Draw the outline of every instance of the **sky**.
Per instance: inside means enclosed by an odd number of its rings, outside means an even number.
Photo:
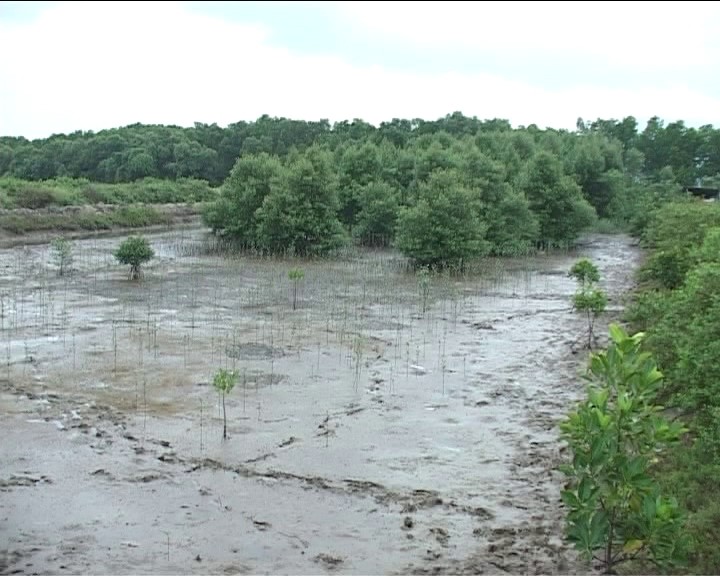
[[[579,117],[589,120],[635,116],[642,127],[649,117],[658,116],[667,123],[683,119],[688,126],[720,125],[720,2],[434,2],[0,2],[0,136],[46,137],[52,134],[109,128],[138,123],[190,126],[195,122],[226,124],[254,120],[264,114],[295,119],[340,121],[358,118],[374,124],[399,118],[434,120],[456,111],[483,119],[504,118],[515,126],[530,125],[573,130]]]

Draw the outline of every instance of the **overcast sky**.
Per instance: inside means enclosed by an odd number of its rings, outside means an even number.
[[[109,128],[138,122],[189,125],[196,121],[224,125],[241,120],[254,120],[263,114],[309,120],[361,118],[375,124],[395,117],[436,119],[454,111],[481,118],[506,118],[513,124],[574,129],[578,116],[586,119],[636,117],[641,124],[655,114],[668,122],[683,119],[689,126],[720,125],[720,2],[373,2],[143,2],[0,2],[0,135],[44,137],[54,133]]]

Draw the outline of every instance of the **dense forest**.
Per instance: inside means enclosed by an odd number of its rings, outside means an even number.
[[[393,119],[376,127],[361,120],[331,124],[325,120],[310,122],[264,116],[253,122],[239,122],[224,128],[200,123],[191,128],[139,125],[97,132],[79,132],[32,141],[21,138],[0,137],[0,203],[5,207],[94,202],[164,202],[217,200],[206,209],[206,222],[217,232],[264,251],[312,254],[327,252],[352,240],[368,245],[395,245],[419,265],[456,264],[485,253],[516,253],[534,246],[565,244],[598,218],[642,230],[650,208],[682,193],[683,186],[718,182],[720,171],[720,131],[710,126],[689,129],[682,121],[667,124],[653,117],[641,132],[635,119],[578,121],[576,131],[543,129],[533,126],[514,128],[505,120],[480,120],[457,112],[435,121]],[[43,181],[42,186],[26,186],[29,181]],[[224,184],[219,195],[210,188]]]
[[[666,125],[657,117],[651,118],[641,132],[634,117],[617,120],[578,121],[576,132],[541,130],[534,125],[514,130],[506,120],[479,120],[457,112],[435,121],[393,119],[376,127],[361,120],[339,122],[332,125],[326,120],[311,122],[264,116],[253,122],[238,122],[223,128],[216,125],[198,124],[190,128],[139,124],[97,132],[78,132],[30,141],[24,138],[0,137],[0,174],[28,180],[45,180],[60,177],[83,178],[97,182],[126,182],[148,177],[168,179],[198,178],[216,185],[224,181],[239,156],[264,152],[273,156],[285,157],[293,149],[303,151],[315,143],[336,151],[363,144],[411,151],[428,148],[432,141],[445,148],[451,140],[472,141],[484,153],[497,152],[494,136],[502,134],[512,142],[521,161],[538,148],[547,148],[561,157],[567,170],[572,171],[573,156],[581,155],[585,170],[625,169],[633,176],[657,180],[667,166],[680,185],[692,185],[699,179],[720,175],[720,131],[708,125],[695,130],[679,121]],[[578,139],[585,144],[576,151]]]

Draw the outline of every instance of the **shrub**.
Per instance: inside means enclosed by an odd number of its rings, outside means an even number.
[[[114,255],[120,264],[130,265],[129,279],[134,280],[139,280],[142,276],[141,266],[150,260],[154,257],[154,252],[146,238],[137,236],[132,236],[124,240]]]

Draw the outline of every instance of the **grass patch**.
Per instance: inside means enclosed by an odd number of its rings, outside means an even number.
[[[604,218],[596,220],[588,229],[588,232],[600,234],[614,234],[629,233],[630,227],[628,224],[609,219]]]
[[[74,206],[104,204],[121,205],[140,203],[157,204],[207,202],[215,199],[218,191],[211,187],[206,181],[193,179],[179,179],[174,181],[149,178],[127,183],[97,183],[84,179],[61,178],[37,182],[3,176],[0,180],[0,207],[8,209],[22,208],[37,209],[54,206]]]
[[[164,225],[171,224],[174,220],[172,214],[164,213],[151,206],[135,205],[129,205],[103,212],[94,210],[82,209],[75,211],[0,214],[0,229],[15,234],[53,230],[64,231],[90,231],[107,230],[115,228],[138,228],[156,225]]]

